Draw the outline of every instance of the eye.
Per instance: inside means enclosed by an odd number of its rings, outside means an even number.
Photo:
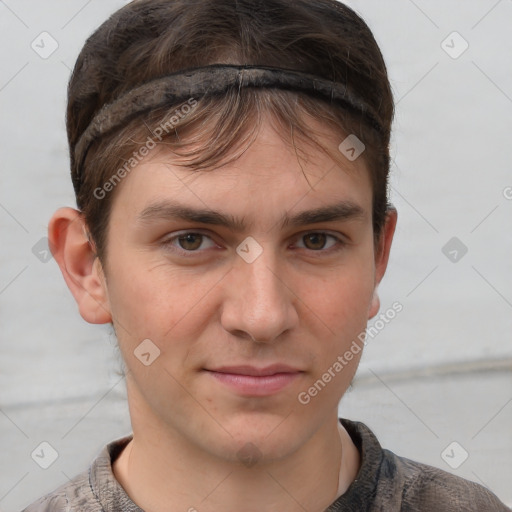
[[[180,232],[163,240],[163,245],[168,249],[180,255],[184,255],[186,256],[192,253],[203,252],[198,249],[206,249],[216,247],[216,245],[206,234],[195,232]],[[205,246],[205,241],[210,241]]]
[[[212,239],[204,233],[192,231],[183,231],[174,234],[163,239],[162,244],[166,249],[180,256],[191,257],[201,254],[206,250],[218,247]],[[310,251],[324,254],[328,254],[343,249],[346,244],[342,239],[334,235],[324,232],[310,232],[301,236],[296,247]]]
[[[341,239],[333,235],[323,232],[311,232],[301,236],[299,240],[304,242],[304,247],[309,250],[317,252],[330,252],[342,249],[345,244]],[[332,241],[328,247],[325,246],[330,238]]]

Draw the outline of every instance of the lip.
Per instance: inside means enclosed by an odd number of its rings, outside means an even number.
[[[241,395],[259,397],[272,395],[277,393],[285,388],[289,385],[303,373],[301,370],[282,364],[276,364],[260,368],[248,365],[222,367],[205,370],[218,381],[232,390]]]
[[[210,369],[207,371],[212,371],[216,373],[221,373],[238,375],[262,377],[267,376],[271,376],[280,373],[299,373],[300,370],[284,364],[273,364],[265,367],[259,368],[249,365],[226,366]]]

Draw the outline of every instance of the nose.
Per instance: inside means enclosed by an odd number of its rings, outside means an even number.
[[[221,322],[224,328],[233,335],[246,338],[261,343],[270,343],[276,340],[284,333],[297,325],[299,319],[296,307],[296,297],[287,281],[282,269],[284,265],[279,265],[275,258],[270,250],[265,250],[253,263],[248,263],[241,258],[236,259],[232,270],[228,275],[221,316]]]

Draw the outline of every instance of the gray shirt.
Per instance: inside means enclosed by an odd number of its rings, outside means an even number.
[[[382,448],[373,433],[362,423],[341,419],[341,423],[345,427],[361,454],[361,467],[355,480],[344,494],[332,504],[325,512],[459,512],[463,511],[486,512],[493,511],[502,512],[511,511],[497,497],[482,486],[433,467],[409,460]],[[89,469],[55,491],[40,499],[22,512],[145,512],[130,499],[113,474],[112,464],[130,440],[131,435],[109,443],[92,463]]]

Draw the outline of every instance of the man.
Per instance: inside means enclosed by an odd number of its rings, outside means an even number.
[[[398,215],[386,196],[393,101],[382,55],[368,27],[351,9],[333,0],[190,1],[178,0],[138,0],[118,11],[85,43],[69,85],[67,123],[73,183],[79,209],[62,208],[53,215],[48,229],[52,252],[86,322],[113,324],[124,363],[133,435],[110,443],[86,472],[26,509],[30,512],[53,510],[194,511],[411,511],[508,510],[483,487],[383,450],[370,430],[361,423],[337,419],[338,404],[354,375],[362,353],[366,323],[379,312],[378,286],[385,272]]]

